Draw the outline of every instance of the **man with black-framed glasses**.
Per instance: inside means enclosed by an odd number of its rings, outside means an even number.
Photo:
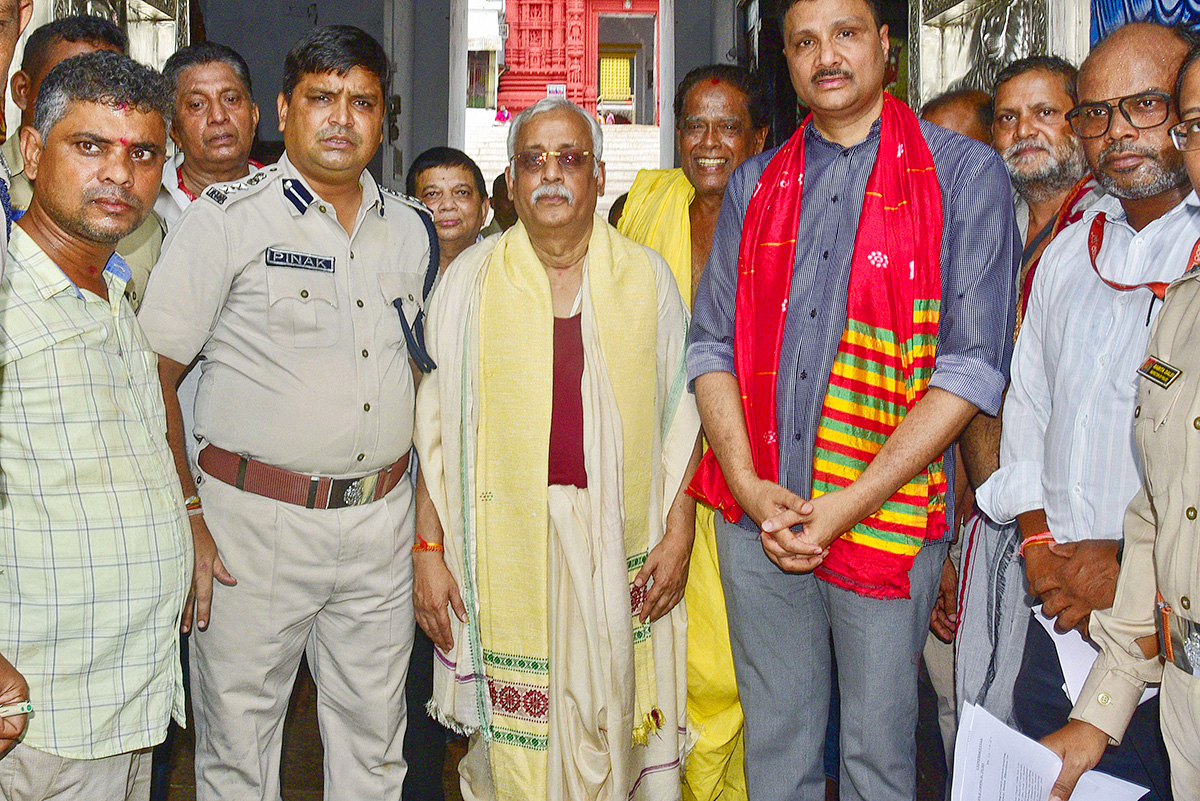
[[[1200,232],[1200,202],[1190,190],[1180,156],[1171,143],[1169,129],[1179,121],[1169,95],[1190,40],[1185,32],[1163,26],[1141,23],[1122,28],[1092,50],[1078,77],[1079,102],[1067,116],[1095,176],[1108,193],[1054,240],[1043,253],[1012,360],[1012,381],[1004,407],[999,468],[977,493],[979,507],[996,522],[1017,521],[1029,593],[1041,602],[1028,619],[1024,651],[1012,699],[1016,726],[1029,736],[1044,737],[1066,724],[1073,703],[1112,706],[1114,699],[1103,692],[1088,700],[1070,677],[1087,671],[1096,654],[1086,641],[1090,613],[1111,607],[1119,568],[1125,509],[1142,482],[1132,444],[1138,374],[1164,285],[1185,272]],[[1111,748],[1098,768],[1151,789],[1147,798],[1170,798],[1167,763],[1158,728],[1157,698],[1142,703],[1121,746]]]

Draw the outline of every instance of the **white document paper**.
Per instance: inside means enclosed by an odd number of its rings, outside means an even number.
[[[1043,615],[1041,604],[1033,608],[1035,619],[1048,633],[1054,642],[1064,677],[1064,689],[1073,706],[1077,702],[1084,684],[1099,653],[1098,647],[1084,638],[1076,628],[1061,634],[1054,629],[1055,619]],[[1158,691],[1157,687],[1147,687],[1139,701],[1143,703],[1156,695]]]
[[[960,718],[955,753],[951,801],[1047,801],[1063,764],[1056,755],[1043,745],[1007,727],[984,709],[967,704]],[[1104,773],[1090,771],[1081,776],[1070,801],[1138,801],[1148,790]]]

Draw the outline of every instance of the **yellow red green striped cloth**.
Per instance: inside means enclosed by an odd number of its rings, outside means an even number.
[[[846,325],[834,360],[815,443],[813,498],[849,486],[859,477],[906,414],[926,391],[934,367],[941,296],[940,252],[942,229],[941,195],[933,161],[914,114],[901,102],[885,94],[878,156],[866,188],[850,271]],[[777,480],[779,458],[775,402],[776,376],[793,267],[803,185],[805,121],[767,166],[747,209],[740,252],[736,309],[735,357],[755,468],[760,477]],[[877,511],[834,542],[816,575],[833,584],[866,596],[886,598],[908,597],[908,570],[923,544],[944,534],[946,479],[940,458],[908,482]],[[742,515],[710,451],[690,489],[736,522]]]

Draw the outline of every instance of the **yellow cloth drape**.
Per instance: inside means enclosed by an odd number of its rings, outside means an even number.
[[[685,801],[737,801],[747,798],[743,753],[743,716],[735,679],[724,597],[720,579],[713,509],[698,503],[696,518],[696,534],[685,597],[689,616],[687,663],[687,710],[690,736],[694,739],[684,774],[683,795]],[[640,171],[631,187],[619,226],[622,233],[662,254],[670,266],[682,294],[690,309],[692,260],[689,206],[696,193],[681,169]]]
[[[617,229],[630,238],[659,252],[671,268],[684,301],[691,310],[691,244],[689,206],[696,192],[680,168],[668,170],[640,170],[630,188],[623,213]]]
[[[685,750],[685,604],[644,628],[633,615],[630,581],[664,533],[667,510],[683,480],[699,426],[694,401],[684,388],[685,310],[663,259],[620,235],[597,217],[585,268],[581,308],[584,343],[584,444],[589,487],[564,504],[563,487],[546,488],[548,389],[541,378],[552,317],[544,269],[529,270],[530,246],[522,225],[474,246],[450,267],[430,300],[427,341],[439,368],[420,385],[414,438],[429,494],[445,530],[445,559],[467,605],[468,621],[451,618],[454,646],[436,654],[431,715],[472,738],[463,778],[464,797],[478,799],[585,797],[614,801],[679,798],[679,767]],[[556,587],[587,603],[571,604],[549,595]],[[660,711],[657,732],[645,725],[649,709]],[[543,660],[542,631],[550,636]],[[500,413],[515,414],[504,427]],[[503,568],[519,570],[504,581]]]

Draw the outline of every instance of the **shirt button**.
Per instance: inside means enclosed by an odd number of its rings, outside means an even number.
[[[362,308],[364,307],[364,302],[360,299],[356,301],[357,307]]]
[[[361,453],[356,457],[356,460],[362,462],[365,458],[365,454]]]
[[[1194,419],[1193,424],[1194,428],[1200,430],[1200,417],[1198,417]]]
[[[794,438],[797,442],[802,440],[802,433],[798,432],[794,434]]]
[[[352,252],[351,250],[349,255],[350,259],[354,259],[355,257],[355,255],[353,251]]]
[[[829,255],[829,251],[824,251],[822,255],[823,260],[824,259],[828,259]]]
[[[364,403],[364,411],[365,411],[369,412],[371,407],[369,401],[368,403]]]
[[[817,310],[815,308],[810,311],[810,318],[815,318],[817,314]]]
[[[1112,700],[1110,695],[1107,693],[1101,693],[1098,697],[1098,701],[1100,704],[1105,706],[1110,705]]]
[[[1197,509],[1194,507],[1188,507],[1185,512],[1185,514],[1188,520],[1196,520],[1197,516]]]
[[[326,213],[327,209],[325,205],[320,205],[318,210],[322,213]]]
[[[300,295],[303,298],[308,298],[309,294],[307,290],[301,290]]]
[[[801,374],[799,376],[801,380],[806,380],[807,376],[806,370],[802,370]]]
[[[838,201],[838,197],[837,195],[833,195],[831,199],[831,202],[835,203]]]
[[[369,353],[368,349],[363,349],[362,351],[362,355],[365,359],[366,358],[368,357]]]
[[[1186,596],[1181,596],[1180,603],[1181,607],[1185,610],[1190,610],[1190,599]]]
[[[1134,416],[1137,419],[1140,415],[1140,405],[1139,405],[1135,407]],[[1200,422],[1200,418],[1197,418],[1197,422]]]

